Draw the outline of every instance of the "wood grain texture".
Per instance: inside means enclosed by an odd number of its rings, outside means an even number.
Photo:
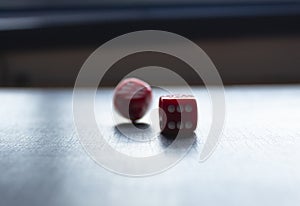
[[[300,205],[300,86],[256,86],[248,87],[226,87],[227,119],[221,141],[214,153],[206,162],[199,164],[198,160],[209,124],[210,102],[204,88],[195,88],[199,106],[199,127],[196,131],[197,140],[187,156],[175,166],[165,172],[156,175],[143,178],[135,178],[117,175],[106,170],[95,163],[84,151],[81,146],[75,131],[72,114],[72,90],[44,90],[30,89],[18,90],[12,89],[0,90],[0,206],[21,205],[68,205],[72,206],[89,205],[226,205]],[[107,133],[110,144],[120,151],[133,155],[149,155],[159,152],[169,145],[169,140],[162,138],[155,138],[148,142],[141,136],[137,136],[138,141],[126,139],[117,133],[115,126],[109,121],[105,121],[102,126],[103,131]],[[108,89],[98,93],[96,100],[96,112],[97,120],[109,119],[110,111],[102,108],[111,107],[110,99],[113,91]]]

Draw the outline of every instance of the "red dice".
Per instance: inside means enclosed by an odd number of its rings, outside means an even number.
[[[192,133],[196,129],[197,125],[197,106],[196,99],[191,95],[168,95],[160,97],[159,104],[159,114],[160,126],[162,133],[167,134],[174,134],[172,135],[178,134],[179,131],[186,133]]]
[[[114,98],[113,100],[115,109],[117,110],[120,115],[133,121],[135,121],[143,117],[144,115],[147,111],[150,105],[152,98],[152,91],[150,86],[145,82],[141,80],[134,78],[127,78],[129,79],[122,80],[117,86],[114,93]]]

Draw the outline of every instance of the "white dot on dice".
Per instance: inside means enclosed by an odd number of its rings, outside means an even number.
[[[175,129],[175,122],[172,121],[168,123],[168,128],[171,129]]]

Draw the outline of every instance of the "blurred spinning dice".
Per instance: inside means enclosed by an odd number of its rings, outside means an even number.
[[[179,131],[185,133],[192,133],[196,129],[197,125],[197,106],[196,99],[191,95],[169,95],[160,97],[159,104],[159,112],[160,126],[162,133],[167,134],[171,134],[176,135]]]
[[[129,78],[121,81],[117,86],[114,93],[114,99],[113,97],[114,106],[117,111],[120,115],[133,121],[135,121],[143,117],[144,115],[147,111],[150,105],[152,98],[152,91],[150,86],[145,82],[141,80],[134,78]]]

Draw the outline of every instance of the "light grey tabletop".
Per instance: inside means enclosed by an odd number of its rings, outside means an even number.
[[[21,205],[68,205],[72,206],[87,205],[173,205],[229,205],[300,205],[300,86],[241,86],[226,88],[226,122],[220,143],[215,151],[207,161],[199,163],[198,158],[202,148],[207,126],[210,118],[209,100],[204,89],[200,87],[195,89],[197,95],[199,107],[199,127],[195,132],[197,139],[189,153],[178,164],[164,172],[152,176],[135,178],[115,174],[98,165],[86,154],[81,145],[74,127],[72,111],[72,90],[64,89],[0,89],[0,206]],[[136,155],[157,153],[167,147],[169,139],[154,139],[150,144],[143,141],[136,142],[123,139],[114,132],[114,124],[107,123],[104,129],[110,136],[109,140],[112,146],[125,153]],[[112,90],[108,89],[97,96],[96,105],[100,120],[110,113],[106,110],[101,112],[101,108],[111,105]]]

